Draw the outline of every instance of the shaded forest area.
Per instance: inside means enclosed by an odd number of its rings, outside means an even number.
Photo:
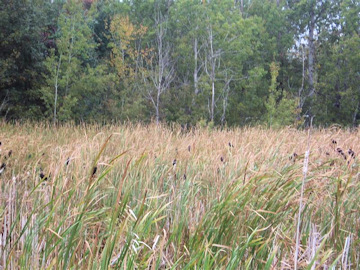
[[[276,126],[296,124],[301,125],[313,116],[317,125],[327,126],[334,123],[350,126],[360,125],[360,17],[360,3],[355,0],[197,0],[82,0],[45,1],[35,0],[0,0],[0,116],[7,120],[29,119],[34,120],[89,122],[129,121],[178,123],[191,125],[200,124],[239,126],[261,124]]]

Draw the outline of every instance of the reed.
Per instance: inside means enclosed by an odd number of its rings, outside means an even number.
[[[308,146],[307,132],[288,128],[274,130],[260,127],[223,130],[195,129],[188,133],[177,127],[132,125],[112,126],[87,125],[75,126],[70,124],[54,127],[50,125],[29,123],[17,124],[0,123],[1,170],[0,209],[0,269],[265,269],[293,269],[296,263],[298,269],[338,268],[359,270],[360,250],[359,232],[360,228],[360,182],[358,154],[360,150],[360,133],[348,130],[314,129]],[[301,198],[304,157],[309,148],[306,182]],[[296,248],[298,248],[297,262],[293,261]],[[299,216],[299,201],[302,201],[301,216]],[[296,235],[299,226],[298,246]]]

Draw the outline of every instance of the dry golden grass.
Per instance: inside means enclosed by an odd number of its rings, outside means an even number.
[[[173,267],[174,269],[215,268],[242,269],[246,267],[292,269],[296,222],[304,155],[307,145],[307,132],[289,128],[273,130],[262,127],[225,130],[196,129],[186,133],[179,128],[150,125],[99,126],[93,125],[52,127],[44,124],[26,124],[12,125],[0,123],[1,162],[7,165],[1,176],[0,218],[1,262],[2,268],[15,269],[24,266],[32,268],[86,268],[91,269],[108,268],[111,264],[126,268]],[[310,265],[313,258],[316,266],[336,264],[353,268],[359,263],[359,232],[360,228],[358,191],[360,184],[357,155],[360,151],[360,133],[335,128],[312,131],[310,143],[310,160],[304,198],[305,207],[302,228],[300,266]],[[346,236],[350,239],[351,250],[346,251]],[[49,178],[45,181],[39,176],[41,172]],[[349,149],[354,151],[354,158],[348,153]],[[112,163],[112,158],[124,154]],[[104,145],[104,150],[96,160]],[[125,249],[128,242],[131,248]],[[348,261],[342,262],[344,256]]]

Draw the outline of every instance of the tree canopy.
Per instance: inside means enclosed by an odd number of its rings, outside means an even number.
[[[360,122],[360,5],[358,1],[346,0],[317,1],[313,0],[204,0],[200,1],[186,0],[126,0],[122,1],[108,0],[1,0],[0,15],[0,116],[6,120],[29,119],[59,122],[70,121],[108,121],[175,122],[189,125],[204,124],[234,126],[261,124],[272,126],[291,125],[298,126],[305,125],[308,118],[315,116],[315,124],[327,126],[335,123],[350,126],[357,126]]]

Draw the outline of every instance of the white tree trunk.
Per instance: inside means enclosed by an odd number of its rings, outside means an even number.
[[[57,120],[57,110],[58,92],[58,81],[59,75],[61,64],[62,55],[60,55],[58,64],[56,72],[55,81],[54,87],[55,87],[54,104],[53,122],[55,124]]]

